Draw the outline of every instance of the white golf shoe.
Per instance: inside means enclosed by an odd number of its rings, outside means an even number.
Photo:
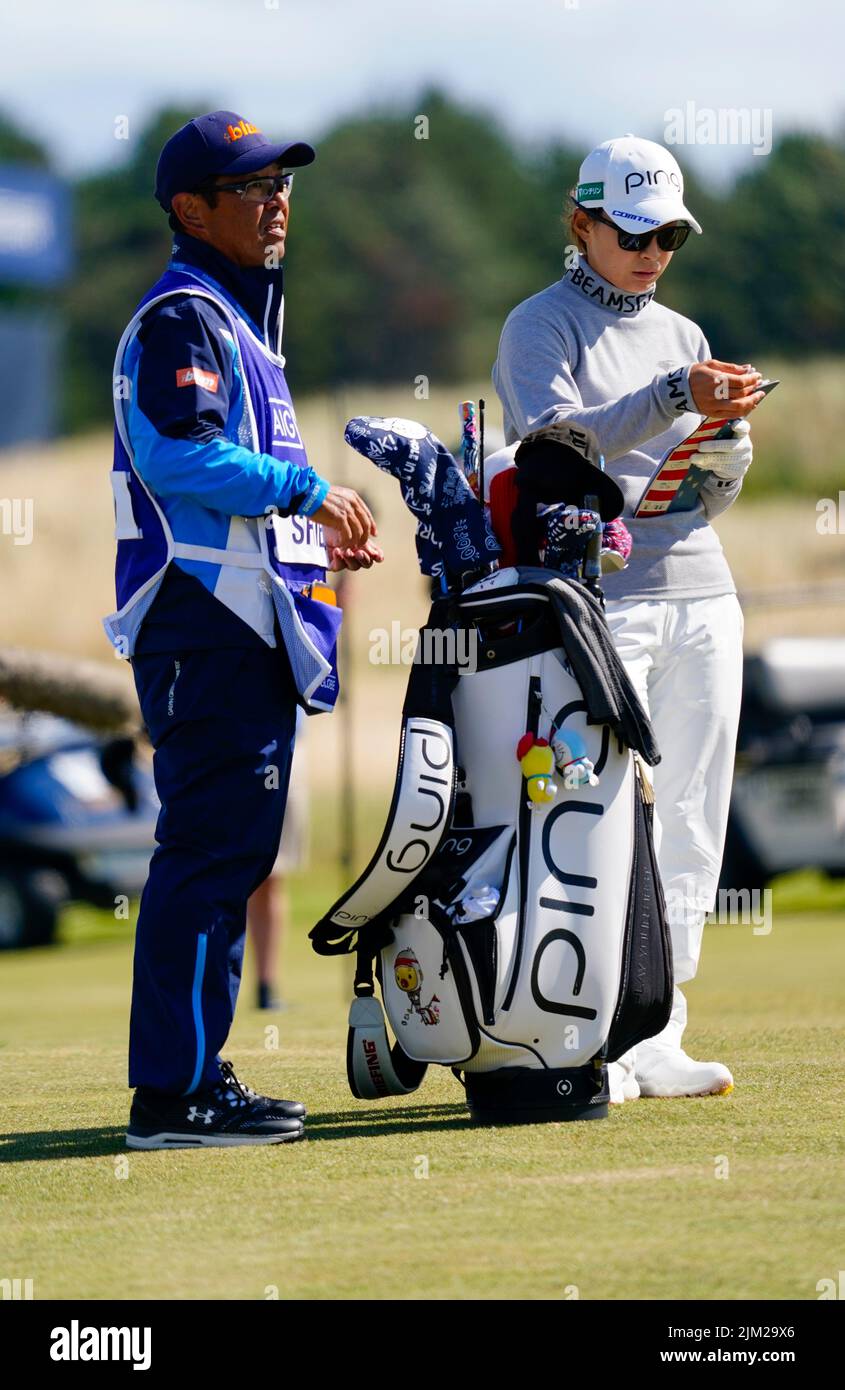
[[[661,1033],[637,1045],[635,1073],[641,1095],[647,1097],[673,1098],[728,1094],[734,1087],[733,1077],[727,1067],[717,1062],[698,1062],[689,1057],[681,1048],[681,1039],[687,1023],[687,1003],[682,991],[676,986],[674,990],[673,1005],[669,1022]]]
[[[608,1064],[608,1078],[610,1094],[609,1103],[613,1105],[621,1104],[627,1100],[637,1099],[640,1095],[640,1090],[635,1073],[635,1064],[636,1054],[635,1050],[630,1050],[616,1061]]]
[[[678,1046],[656,1045],[646,1042],[638,1045],[637,1054],[636,1079],[642,1096],[670,1098],[728,1094],[734,1087],[733,1077],[727,1067],[717,1062],[701,1062],[693,1060]]]

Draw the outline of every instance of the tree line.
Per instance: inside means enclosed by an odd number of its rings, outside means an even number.
[[[298,174],[293,195],[290,245],[287,253],[285,350],[292,389],[299,394],[347,382],[411,381],[423,374],[434,384],[461,384],[489,374],[504,317],[517,302],[561,276],[567,239],[561,214],[585,151],[564,140],[526,148],[487,112],[463,107],[438,91],[427,91],[410,106],[375,110],[342,120],[317,141],[318,161]],[[845,343],[845,139],[798,131],[785,134],[723,192],[700,183],[677,147],[687,184],[685,196],[706,234],[689,238],[660,289],[661,301],[699,322],[716,356],[729,360],[838,354]],[[166,138],[195,112],[172,108],[161,111],[129,145],[125,163],[81,178],[75,184],[76,273],[57,297],[66,322],[64,419],[67,429],[80,430],[110,419],[112,362],[117,341],[138,299],[158,276],[169,253],[171,233],[152,193],[157,156]],[[45,150],[0,118],[0,161],[50,165]],[[32,290],[0,288],[0,305],[37,299]]]

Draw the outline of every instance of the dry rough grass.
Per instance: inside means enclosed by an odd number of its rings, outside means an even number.
[[[845,577],[845,504],[843,500],[841,535],[819,535],[817,501],[831,492],[832,469],[845,479],[845,461],[836,459],[834,441],[845,439],[839,363],[782,367],[783,382],[754,419],[756,456],[751,475],[763,481],[772,470],[778,483],[794,490],[775,496],[760,495],[760,481],[716,524],[739,588],[750,596],[746,608],[746,646],[752,648],[773,635],[825,635],[845,631],[842,601],[759,605],[752,591],[822,585]],[[110,649],[99,619],[113,608],[113,519],[110,487],[111,435],[105,432],[0,456],[0,496],[34,498],[34,536],[31,546],[15,545],[11,536],[0,536],[0,637],[3,643],[38,648],[111,662]],[[352,755],[372,785],[390,777],[398,741],[398,720],[407,674],[405,666],[375,666],[368,660],[373,629],[417,628],[427,612],[426,591],[415,564],[412,523],[395,484],[345,446],[341,432],[347,417],[362,412],[420,417],[449,443],[458,439],[457,389],[435,389],[428,401],[418,401],[408,387],[362,387],[304,400],[298,413],[313,463],[334,480],[361,488],[375,509],[387,558],[380,570],[354,577],[347,592],[348,647],[358,715]],[[335,781],[335,769],[349,751],[340,719],[320,721],[320,755],[311,759],[315,785],[326,788]],[[466,396],[487,396],[491,424],[499,421],[498,403],[488,383],[468,385]],[[781,467],[786,453],[794,460],[790,470]],[[778,375],[778,363],[765,366],[771,375]]]

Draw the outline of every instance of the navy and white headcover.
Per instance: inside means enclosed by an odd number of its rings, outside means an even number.
[[[422,574],[437,578],[444,574],[448,579],[478,569],[496,559],[502,552],[493,532],[459,465],[443,443],[422,424],[405,418],[361,416],[352,418],[346,426],[345,439],[354,449],[400,481],[404,501],[417,521],[416,549]]]

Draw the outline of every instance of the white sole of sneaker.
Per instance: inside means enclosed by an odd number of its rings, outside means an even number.
[[[306,1138],[304,1128],[297,1132],[284,1134],[251,1136],[237,1135],[220,1135],[194,1138],[183,1134],[167,1132],[160,1132],[147,1137],[126,1133],[126,1147],[140,1150],[173,1149],[179,1148],[190,1149],[214,1147],[255,1146],[299,1141]]]
[[[679,1092],[674,1095],[652,1095],[641,1089],[640,1093],[644,1099],[655,1099],[706,1098],[712,1096],[721,1096],[730,1094],[734,1089],[734,1082],[723,1084],[708,1090],[690,1091]]]

